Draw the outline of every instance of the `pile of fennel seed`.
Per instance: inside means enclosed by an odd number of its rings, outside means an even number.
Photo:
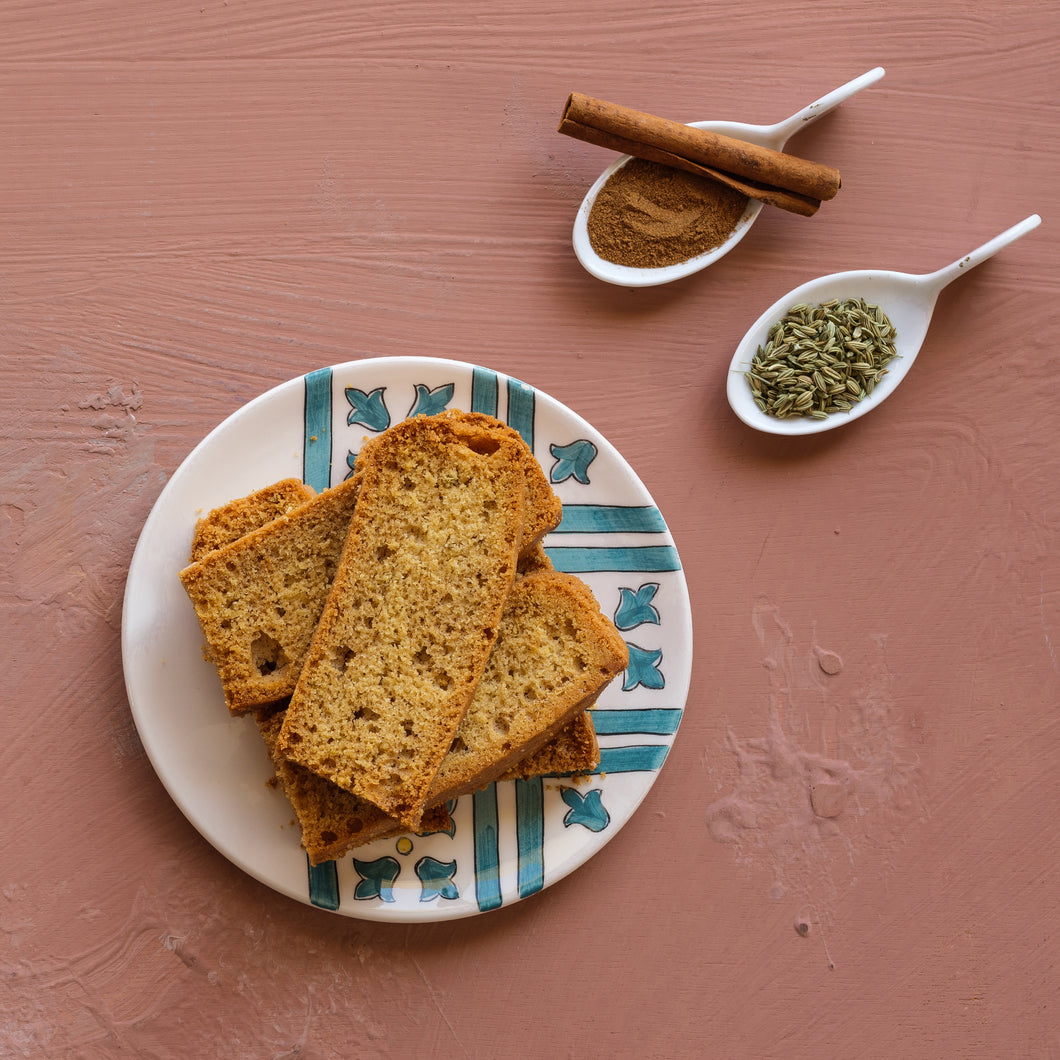
[[[795,304],[769,331],[765,345],[759,346],[746,375],[757,407],[766,414],[780,418],[804,416],[821,420],[836,412],[847,411],[871,392],[887,371],[886,366],[896,355],[894,326],[879,307],[858,299],[835,300],[817,305]]]

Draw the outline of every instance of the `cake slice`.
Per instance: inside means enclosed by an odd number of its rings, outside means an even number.
[[[520,578],[511,589],[501,622],[501,630],[478,689],[428,790],[427,801],[430,806],[479,788],[501,776],[523,758],[537,751],[579,714],[584,714],[611,680],[628,665],[628,649],[613,625],[603,616],[588,587],[574,576],[543,569]]]
[[[314,497],[317,492],[297,478],[288,478],[215,508],[197,522],[194,534],[190,558],[193,562],[199,560],[208,553],[229,544],[278,517],[288,514]]]
[[[418,828],[430,785],[474,694],[494,644],[521,548],[525,503],[525,458],[519,444],[502,433],[468,424],[458,427],[420,416],[397,424],[372,444],[370,455],[358,470],[364,479],[339,566],[278,739],[279,753],[374,804],[408,828]]]
[[[207,554],[180,572],[180,579],[195,608],[209,656],[218,671],[229,711],[235,715],[291,695],[326,599],[358,497],[361,477],[356,476],[323,492],[290,512]]]

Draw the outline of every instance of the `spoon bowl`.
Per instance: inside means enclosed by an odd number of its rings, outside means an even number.
[[[755,322],[739,344],[731,363],[727,381],[727,395],[731,408],[743,422],[763,432],[781,435],[809,435],[833,429],[863,416],[884,401],[906,377],[923,344],[938,295],[945,286],[1040,224],[1041,218],[1035,213],[946,267],[925,275],[869,270],[834,273],[804,283],[773,303]],[[745,376],[759,347],[766,343],[770,328],[796,304],[822,304],[832,300],[856,298],[880,307],[894,326],[896,356],[875,388],[848,411],[835,412],[822,420],[801,416],[780,419],[759,410]]]
[[[608,167],[591,187],[580,206],[574,222],[573,244],[576,255],[585,269],[599,279],[619,286],[640,287],[661,285],[698,272],[724,256],[742,240],[761,211],[763,203],[751,198],[730,236],[721,245],[685,261],[669,266],[646,268],[619,265],[597,255],[588,236],[588,219],[598,194],[613,174],[633,158],[623,154]],[[691,122],[690,126],[780,151],[795,132],[820,118],[848,98],[882,78],[886,70],[876,67],[808,105],[784,121],[768,126],[719,121]]]

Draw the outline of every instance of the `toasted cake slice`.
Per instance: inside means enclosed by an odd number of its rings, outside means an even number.
[[[296,509],[207,554],[180,572],[180,579],[195,608],[210,657],[218,670],[228,708],[234,714],[244,713],[252,707],[276,701],[292,693],[339,561],[345,537],[358,497],[360,478],[356,476],[322,493]]]
[[[587,585],[573,576],[543,569],[520,578],[511,589],[501,622],[501,631],[473,700],[428,791],[430,805],[482,787],[543,746],[577,715],[586,712],[609,682],[628,665],[628,649],[612,623],[603,616]]]
[[[525,457],[515,442],[500,432],[467,426],[457,431],[429,416],[398,423],[377,441],[360,470],[364,480],[339,567],[285,718],[278,744],[279,753],[371,802],[409,828],[418,827],[429,787],[474,693],[496,639],[504,604],[515,576],[524,520]]]
[[[452,409],[431,417],[437,431],[448,430],[456,436],[469,430],[493,432],[512,441],[522,453],[527,499],[522,542],[520,552],[521,557],[527,556],[546,534],[557,527],[562,517],[562,504],[553,490],[532,451],[518,431],[502,421],[485,414]],[[360,468],[370,459],[373,449],[387,435],[383,434],[365,442],[357,456],[356,466]]]
[[[215,508],[197,522],[194,534],[190,558],[194,562],[211,552],[232,542],[282,515],[286,515],[315,496],[317,492],[297,478],[288,478]]]

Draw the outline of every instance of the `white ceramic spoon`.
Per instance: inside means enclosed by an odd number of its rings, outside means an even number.
[[[944,287],[1039,225],[1042,218],[1035,213],[948,266],[928,274],[909,274],[891,271],[851,271],[827,275],[803,284],[782,297],[760,316],[739,344],[731,363],[727,384],[728,401],[739,419],[761,431],[781,435],[804,435],[822,432],[848,423],[868,413],[890,395],[909,372],[924,340],[938,295]],[[836,412],[821,420],[801,416],[781,419],[762,412],[755,403],[745,375],[757,351],[767,340],[769,329],[796,304],[821,304],[834,299],[860,298],[882,309],[896,329],[896,357],[872,392],[847,411]]]
[[[630,287],[643,287],[664,284],[692,274],[708,266],[726,254],[742,240],[764,205],[759,200],[751,199],[729,238],[719,247],[675,265],[653,268],[637,268],[615,264],[597,255],[593,249],[588,234],[588,218],[598,193],[614,172],[629,161],[632,156],[622,155],[602,173],[584,198],[575,219],[573,235],[574,250],[581,264],[594,276],[609,283]],[[718,121],[692,122],[691,126],[780,151],[793,134],[830,111],[842,102],[883,77],[885,72],[882,67],[876,67],[805,107],[785,121],[767,126]]]

